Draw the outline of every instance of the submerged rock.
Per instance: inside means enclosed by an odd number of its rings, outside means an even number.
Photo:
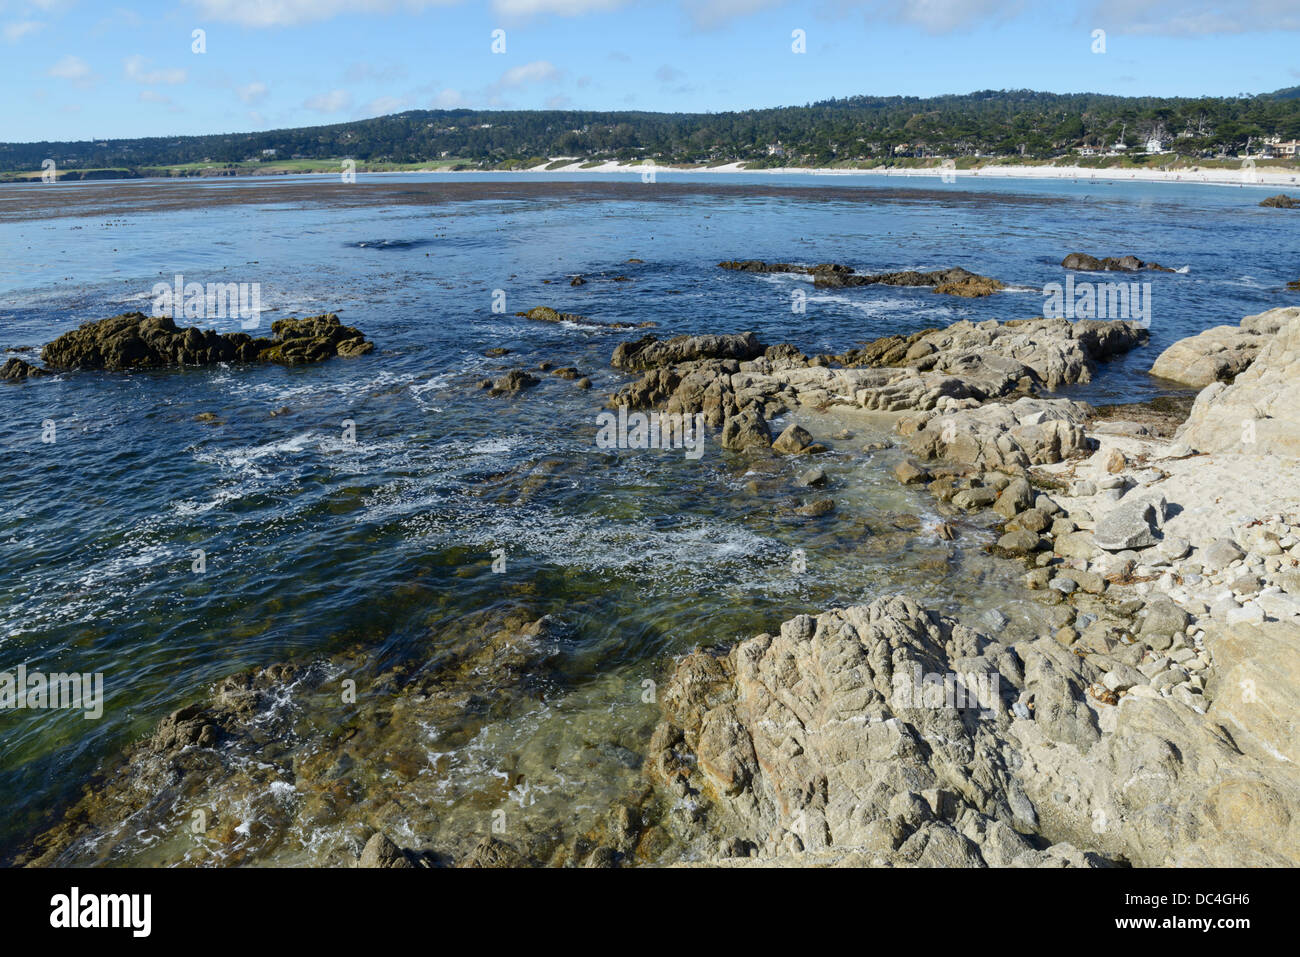
[[[40,356],[48,368],[119,371],[130,369],[240,362],[267,361],[291,364],[318,362],[335,356],[354,357],[369,353],[374,347],[359,330],[343,325],[334,313],[300,319],[280,319],[272,323],[272,338],[254,338],[243,332],[223,334],[194,327],[178,328],[170,317],[154,317],[135,312],[89,322],[59,337],[44,347]]]
[[[721,268],[745,272],[806,274],[813,276],[815,286],[837,288],[880,284],[894,286],[933,287],[935,292],[966,297],[980,297],[1005,289],[1005,284],[998,280],[970,272],[960,267],[923,272],[913,270],[869,275],[856,273],[852,267],[836,264],[823,264],[809,267],[782,263],[767,263],[755,260],[743,261],[727,261],[719,264]]]
[[[1300,200],[1285,194],[1279,194],[1274,196],[1266,198],[1258,204],[1262,207],[1280,208],[1291,209],[1300,208]]]
[[[623,329],[653,327],[657,324],[652,321],[637,323],[609,322],[593,320],[577,314],[563,313],[549,307],[539,306],[525,312],[515,313],[519,317],[541,322],[556,323],[568,322],[578,324],[614,329]],[[570,285],[581,285],[586,282],[579,277],[577,281]]]
[[[1125,272],[1148,271],[1173,272],[1176,270],[1150,262],[1145,262],[1132,255],[1120,257],[1107,257],[1100,259],[1089,254],[1076,252],[1067,255],[1061,264],[1063,268],[1079,271],[1121,271]]]

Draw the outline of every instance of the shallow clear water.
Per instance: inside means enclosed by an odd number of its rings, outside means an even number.
[[[219,201],[231,189],[254,197],[285,180],[195,183],[179,208],[63,216],[112,188],[151,197],[175,184],[68,184],[0,188],[0,347],[37,347],[83,321],[151,305],[152,284],[169,280],[259,282],[270,319],[336,310],[377,344],[372,356],[308,367],[238,367],[127,374],[77,374],[1,387],[0,667],[105,673],[106,711],[98,722],[68,712],[0,712],[0,795],[11,810],[0,830],[0,857],[74,796],[96,768],[218,678],[242,668],[362,647],[378,662],[420,657],[465,615],[520,604],[572,626],[550,684],[465,742],[449,728],[426,728],[438,785],[424,795],[439,821],[501,802],[491,782],[507,763],[534,788],[538,818],[602,801],[636,776],[617,757],[642,745],[654,715],[632,706],[646,677],[662,677],[672,654],[769,630],[791,615],[905,590],[937,607],[969,614],[995,605],[1029,628],[1034,610],[1016,590],[1017,567],[978,554],[988,534],[970,526],[956,548],[936,536],[933,503],[889,477],[895,453],[860,450],[885,434],[860,417],[799,415],[820,438],[852,429],[823,460],[838,509],[822,520],[797,517],[792,508],[811,496],[793,482],[808,461],[751,462],[720,450],[712,434],[699,462],[676,453],[598,450],[595,417],[623,377],[608,367],[613,346],[642,332],[529,322],[512,314],[542,304],[604,322],[657,322],[656,334],[755,330],[764,342],[790,341],[806,352],[837,352],[880,336],[970,319],[1033,317],[1066,252],[1140,256],[1187,272],[1138,276],[1153,286],[1152,345],[1114,363],[1075,395],[1093,401],[1132,401],[1164,390],[1144,373],[1160,348],[1202,329],[1298,299],[1281,288],[1298,274],[1297,214],[1257,207],[1264,190],[1157,184],[910,182],[874,177],[660,175],[660,182],[697,185],[667,200],[633,176],[620,196],[596,187],[609,178],[568,176],[558,193],[403,201]],[[1024,288],[976,301],[897,287],[818,291],[796,277],[750,276],[717,269],[721,259],[844,262],[866,272],[959,265]],[[476,380],[544,360],[591,375],[592,391],[551,376],[519,397],[490,398]],[[299,833],[268,860],[330,860],[317,835]],[[790,310],[793,289],[808,291],[806,314]],[[809,572],[792,574],[790,555],[805,549]],[[473,178],[483,183],[539,182],[532,176]],[[507,571],[492,573],[492,550],[505,549]],[[505,290],[507,313],[493,314],[493,290]],[[56,442],[41,442],[43,420],[55,420]],[[193,550],[206,551],[206,572],[191,571]],[[433,174],[384,183],[453,181]],[[344,441],[344,419],[356,423],[356,444]]]

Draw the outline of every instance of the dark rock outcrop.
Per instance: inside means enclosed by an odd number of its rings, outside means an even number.
[[[223,334],[194,327],[178,328],[171,317],[150,317],[138,312],[88,322],[45,345],[40,356],[50,369],[119,371],[133,369],[239,362],[269,361],[290,364],[317,362],[336,356],[355,357],[373,351],[373,346],[359,330],[342,324],[336,314],[328,314],[300,319],[281,319],[272,323],[272,338],[254,338],[243,332]]]
[[[10,357],[0,368],[0,381],[20,381],[30,378],[40,377],[49,374],[44,370],[16,357]]]
[[[1279,194],[1265,199],[1258,204],[1262,207],[1293,209],[1300,208],[1300,200],[1285,194]]]
[[[541,322],[558,323],[568,322],[584,325],[615,329],[644,328],[653,327],[657,324],[652,321],[637,323],[609,322],[598,321],[576,314],[564,313],[545,306],[539,306],[524,312],[515,313],[519,317]],[[585,283],[584,279],[582,282],[574,281],[570,285],[580,285]]]
[[[743,272],[804,274],[813,276],[815,286],[834,288],[852,287],[879,284],[883,285],[917,287],[933,287],[935,292],[966,297],[982,297],[1004,289],[1005,285],[999,280],[973,273],[961,267],[926,272],[906,271],[877,274],[857,274],[853,268],[838,264],[822,264],[810,267],[783,263],[767,263],[756,260],[728,261],[719,264],[721,268]]]
[[[1080,271],[1114,271],[1129,272],[1146,271],[1173,272],[1176,270],[1151,262],[1145,262],[1132,255],[1120,257],[1107,257],[1100,259],[1089,254],[1076,252],[1067,255],[1061,264],[1063,268]]]

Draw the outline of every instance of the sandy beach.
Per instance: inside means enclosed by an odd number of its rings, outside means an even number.
[[[922,169],[844,169],[787,167],[748,170],[742,162],[710,167],[679,167],[648,164],[622,164],[612,161],[584,168],[584,161],[578,160],[564,167],[549,169],[556,159],[524,171],[532,173],[614,173],[661,174],[702,173],[842,176],[885,176],[953,182],[957,179],[983,179],[1075,180],[1186,183],[1272,188],[1300,186],[1300,173],[1277,167],[1244,167],[1240,169],[1205,169],[1195,168],[1176,170],[1144,169],[1097,169],[1074,166],[997,165],[973,169],[932,168]]]

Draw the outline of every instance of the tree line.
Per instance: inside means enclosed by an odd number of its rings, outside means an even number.
[[[1151,136],[1160,137],[1180,153],[1191,156],[1256,152],[1265,138],[1300,139],[1300,91],[1299,87],[1268,94],[1193,98],[1128,97],[1094,94],[1058,94],[1021,90],[986,91],[926,98],[854,96],[789,107],[714,113],[556,110],[538,111],[415,110],[382,117],[330,125],[260,132],[92,141],[0,144],[0,170],[39,169],[43,160],[53,158],[60,169],[139,168],[192,164],[237,164],[253,159],[351,159],[368,163],[420,163],[452,158],[472,167],[491,167],[550,157],[692,163],[744,161],[757,165],[825,165],[906,155],[1050,157],[1076,148],[1142,147]]]

